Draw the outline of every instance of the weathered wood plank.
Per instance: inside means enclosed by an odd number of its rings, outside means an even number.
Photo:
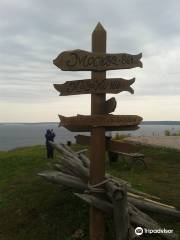
[[[131,153],[135,152],[134,153],[139,151],[139,146],[137,145],[123,142],[114,140],[110,140],[107,136],[106,139],[106,150],[111,151],[122,151],[126,153]],[[90,138],[89,136],[81,135],[77,135],[76,137],[75,135],[76,143],[78,144],[85,145],[89,145],[90,143]]]
[[[106,99],[105,106],[105,113],[108,114],[115,111],[117,103],[115,98],[113,97],[111,98],[107,100]]]
[[[116,236],[116,240],[125,240],[129,239],[128,236],[128,232],[130,224],[129,223],[128,205],[127,198],[127,189],[126,184],[122,185],[115,185],[114,182],[113,182],[110,181],[105,184],[106,191],[111,200],[113,204],[113,213],[115,232]]]
[[[123,126],[125,127],[119,126],[106,126],[105,129],[105,131],[134,131],[138,129],[140,128],[137,126]],[[66,129],[72,132],[89,132],[91,131],[93,127],[91,126],[79,126],[67,125],[69,126],[64,126]]]
[[[123,91],[127,91],[133,94],[134,90],[129,86],[131,85],[135,82],[135,78],[128,80],[127,80],[120,78],[110,78],[112,79],[108,79],[96,80],[90,79],[80,80],[68,81],[63,84],[54,84],[54,88],[58,91],[60,92],[60,96],[64,96],[73,95],[83,94],[98,93],[98,94],[103,93],[115,93],[113,94],[119,93]]]
[[[60,121],[61,121],[60,125],[65,126],[71,125],[74,126],[92,126],[96,127],[101,126],[105,127],[106,126],[123,126],[121,127],[128,126],[134,126],[138,125],[142,121],[142,117],[135,115],[118,115],[106,114],[102,115],[99,114],[95,115],[79,115],[70,117],[66,117],[62,115],[59,115]]]
[[[175,219],[180,220],[180,211],[168,207],[164,207],[160,205],[156,204],[152,203],[154,202],[149,202],[138,199],[132,198],[133,197],[128,197],[128,201],[141,210],[158,214],[166,216],[170,218],[174,218]]]
[[[92,127],[105,127],[107,131],[122,130],[126,130],[124,131],[130,130],[134,130],[138,129],[138,125],[142,120],[143,119],[139,116],[135,115],[119,115],[106,114],[102,115],[79,115],[71,117],[67,117],[60,115],[59,114],[60,122],[60,126],[62,126],[70,130],[71,131],[90,131]]]
[[[142,56],[142,53],[135,55],[133,55],[125,53],[111,54],[96,52],[90,52],[78,49],[75,50],[62,52],[57,58],[53,60],[53,62],[56,66],[62,70],[67,71],[84,71],[88,70],[93,71],[103,71],[107,70],[124,69],[128,69],[138,67],[142,67],[142,63],[140,60]]]
[[[122,142],[114,140],[109,140],[107,144],[107,149],[111,151],[122,151],[126,153],[133,153],[133,152],[135,153],[139,151],[140,147],[138,145],[126,143],[127,142]]]
[[[84,191],[88,189],[87,184],[84,183],[80,178],[67,174],[65,174],[59,171],[46,171],[48,172],[39,173],[38,175],[53,183],[60,185],[62,184],[63,185],[68,187],[77,189],[81,191]]]

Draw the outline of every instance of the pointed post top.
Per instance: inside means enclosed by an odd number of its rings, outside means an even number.
[[[96,32],[106,32],[106,31],[100,22],[99,21],[95,28],[93,32],[93,33]]]
[[[105,53],[106,51],[106,30],[105,30],[100,22],[99,21],[93,32],[92,33],[92,52],[98,52]]]

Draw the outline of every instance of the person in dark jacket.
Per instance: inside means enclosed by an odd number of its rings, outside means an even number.
[[[53,159],[54,157],[54,150],[49,141],[52,141],[53,143],[55,136],[55,132],[54,134],[53,129],[50,130],[49,128],[46,132],[45,136],[46,140],[47,157],[48,159],[51,158]]]

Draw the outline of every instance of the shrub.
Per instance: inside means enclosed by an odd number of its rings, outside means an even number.
[[[165,136],[180,136],[180,131],[176,132],[173,132],[169,130],[165,130],[164,133]]]
[[[112,138],[115,140],[121,140],[127,137],[131,136],[131,134],[124,134],[116,133],[114,137]]]

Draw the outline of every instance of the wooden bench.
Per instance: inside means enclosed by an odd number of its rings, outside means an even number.
[[[119,156],[122,156],[124,161],[126,157],[127,158],[131,160],[130,166],[131,168],[137,165],[138,166],[137,164],[139,163],[139,164],[143,165],[144,168],[147,168],[147,165],[144,158],[145,158],[144,154],[138,153],[126,153],[118,151],[114,151],[111,153],[117,154],[117,160],[118,160]],[[110,158],[109,160],[111,161]]]

